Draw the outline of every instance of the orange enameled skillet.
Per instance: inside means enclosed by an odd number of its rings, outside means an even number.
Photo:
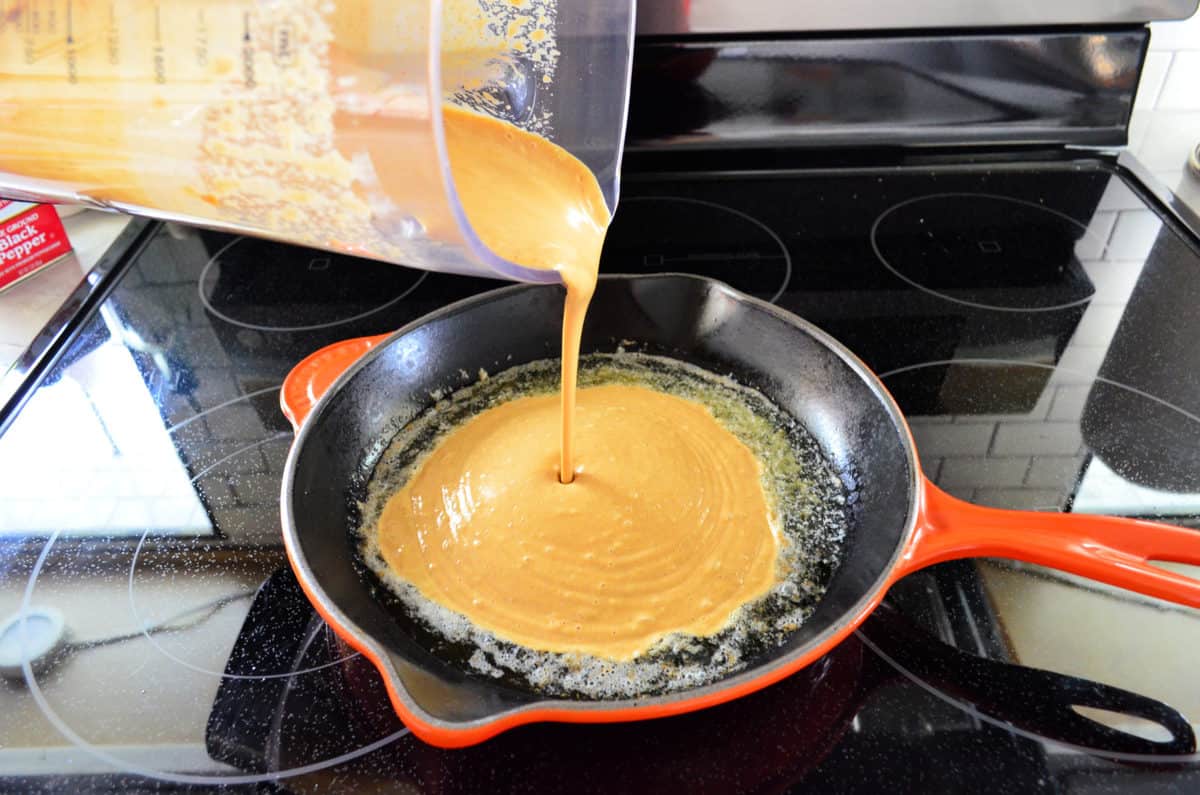
[[[1009,558],[1045,565],[1200,609],[1200,581],[1151,565],[1151,560],[1200,564],[1200,532],[1145,521],[1087,515],[1006,511],[980,507],[950,497],[923,478],[908,427],[891,396],[862,362],[828,335],[797,317],[712,280],[691,276],[603,277],[588,315],[583,352],[612,351],[625,340],[634,340],[647,352],[667,355],[733,376],[756,388],[802,423],[852,490],[844,555],[813,615],[781,644],[720,681],[687,691],[627,700],[559,699],[491,680],[435,652],[415,628],[381,603],[356,567],[350,533],[355,503],[379,453],[397,430],[431,404],[431,394],[464,385],[464,376],[558,355],[562,293],[556,286],[512,286],[460,301],[387,336],[351,340],[321,349],[297,365],[284,384],[281,403],[298,430],[283,479],[282,512],[285,543],[293,569],[312,603],[335,631],[379,668],[397,713],[419,738],[443,747],[475,744],[509,728],[536,721],[615,722],[667,716],[726,702],[780,680],[830,651],[865,619],[895,581],[916,569],[950,559],[977,556]]]

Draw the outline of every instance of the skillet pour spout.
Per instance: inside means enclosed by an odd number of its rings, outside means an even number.
[[[379,668],[398,716],[423,740],[444,747],[469,746],[515,726],[538,721],[609,722],[654,718],[692,711],[735,699],[784,678],[827,653],[866,619],[893,582],[912,571],[941,561],[972,556],[1006,557],[1046,565],[1200,609],[1200,581],[1150,564],[1161,560],[1200,565],[1200,533],[1172,526],[1119,518],[1003,511],[963,503],[938,490],[922,476],[911,435],[896,403],[866,366],[830,336],[800,318],[712,280],[686,275],[601,277],[589,312],[582,343],[582,352],[612,352],[629,339],[646,352],[669,356],[733,378],[757,389],[805,426],[852,491],[843,557],[813,615],[776,648],[750,661],[742,671],[711,684],[672,694],[620,700],[555,699],[467,672],[417,639],[422,635],[386,609],[357,571],[351,542],[352,506],[380,451],[398,430],[430,406],[432,394],[466,385],[462,374],[496,370],[558,355],[563,290],[555,286],[517,285],[482,294],[441,309],[389,335],[345,341],[318,351],[297,365],[283,385],[281,403],[298,432],[284,474],[281,506],[285,547],[301,588],[333,629]]]

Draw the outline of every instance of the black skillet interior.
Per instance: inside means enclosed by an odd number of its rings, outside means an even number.
[[[517,286],[469,299],[423,319],[375,350],[311,415],[293,453],[290,511],[298,545],[320,591],[355,625],[382,646],[413,702],[436,720],[454,723],[476,720],[548,698],[474,674],[431,651],[428,638],[377,597],[359,572],[350,533],[354,515],[353,503],[381,447],[407,422],[430,405],[432,391],[466,385],[482,367],[492,373],[512,365],[559,355],[562,293],[558,286]],[[785,644],[751,663],[738,679],[785,663],[820,642],[822,632],[847,621],[866,596],[880,587],[906,532],[915,477],[906,435],[873,378],[804,323],[715,282],[694,276],[664,276],[602,278],[585,325],[583,352],[613,351],[625,340],[637,341],[640,349],[690,362],[756,387],[804,424],[843,478],[851,494],[848,538],[843,559],[814,615]]]

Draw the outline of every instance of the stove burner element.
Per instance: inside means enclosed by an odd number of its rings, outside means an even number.
[[[193,483],[206,479],[218,479],[224,470],[229,470],[236,484],[239,464],[262,451],[270,458],[277,459],[280,469],[290,447],[292,434],[284,433],[249,444],[222,458],[197,473],[193,479]],[[155,623],[146,613],[153,610],[169,612],[166,605],[140,604],[137,593],[139,577],[151,577],[160,581],[165,577],[174,577],[178,566],[172,565],[161,572],[154,572],[153,565],[141,561],[150,531],[146,530],[139,540],[130,563],[128,583],[129,607],[137,626],[146,627]],[[172,635],[159,635],[143,631],[145,638],[156,650],[176,663],[194,671],[216,677],[227,677],[235,675],[189,661],[190,650],[186,638]],[[252,676],[238,676],[257,680],[296,676],[307,673],[314,669],[289,666],[284,671],[259,670]],[[335,665],[356,656],[358,652],[352,652],[321,666]],[[273,502],[277,487],[268,491],[268,496]],[[229,534],[228,528],[217,528]],[[271,528],[271,532],[278,532],[277,528]]]
[[[706,276],[720,280],[739,290],[774,303],[782,294],[790,281],[792,270],[791,257],[781,238],[765,224],[744,212],[714,202],[680,197],[637,196],[624,198],[606,236],[601,271],[608,273],[648,273],[679,272]]]
[[[982,193],[943,193],[917,197],[895,204],[878,216],[871,228],[870,242],[881,263],[897,277],[920,290],[966,306],[1001,311],[1051,311],[1088,303],[1094,291],[1075,254],[1077,244],[1086,238],[1101,251],[1104,245],[1087,226],[1058,210],[1021,199]]]
[[[200,301],[210,313],[235,326],[261,331],[290,332],[320,329],[353,322],[387,309],[411,294],[426,279],[427,273],[395,265],[322,251],[292,248],[259,238],[239,237],[230,241],[210,258],[201,271],[198,286]]]
[[[409,734],[409,729],[401,727],[346,752],[330,754],[311,762],[246,774],[223,772],[211,775],[179,772],[166,766],[172,764],[170,753],[163,762],[147,762],[145,756],[126,757],[122,747],[91,741],[64,719],[63,714],[77,716],[81,707],[78,701],[63,703],[61,710],[51,703],[49,696],[55,693],[54,689],[43,690],[37,672],[26,654],[20,666],[28,691],[44,717],[64,737],[77,747],[118,770],[136,774],[152,779],[177,783],[216,786],[269,782],[310,773],[340,765],[378,750]],[[34,564],[23,593],[20,615],[34,615],[33,600],[39,577],[59,542],[61,531],[55,531],[47,541]],[[174,696],[173,685],[151,680],[138,689],[143,699],[162,698],[167,690]],[[324,660],[318,665],[280,676],[291,676],[313,671],[329,669],[349,658],[340,660]],[[131,673],[122,670],[111,683],[115,691],[129,688]],[[59,559],[70,558],[72,553],[68,551],[59,555]],[[315,721],[324,720],[324,715],[309,716]],[[84,724],[95,732],[95,725],[85,720]],[[104,687],[92,687],[89,692],[94,694]],[[146,711],[153,709],[155,705],[147,702]],[[163,767],[150,767],[159,763]]]
[[[1169,766],[1184,763],[1194,763],[1200,756],[1194,753],[1179,753],[1147,754],[1112,751],[1105,749],[1093,749],[1057,740],[1049,739],[981,711],[970,703],[931,684],[907,668],[891,656],[861,630],[856,630],[854,635],[868,649],[891,666],[906,679],[926,692],[951,706],[961,710],[972,718],[1019,737],[1080,753],[1093,754],[1110,760],[1132,763],[1155,764]],[[1135,731],[1127,730],[1130,735],[1139,736]]]
[[[81,709],[79,703],[67,704],[52,686],[44,690],[40,680],[47,678],[34,653],[39,637],[17,625],[19,669],[31,696],[46,720],[75,746],[119,770],[167,782],[213,786],[260,783],[298,776],[341,765],[387,746],[409,734],[408,728],[392,726],[349,747],[320,754],[317,748],[305,763],[280,763],[265,771],[204,774],[178,772],[169,754],[160,763],[139,755],[127,756],[123,748],[92,741],[85,733],[97,732],[95,725],[85,720],[76,727],[67,721]],[[197,673],[242,685],[259,686],[281,681],[283,690],[296,690],[312,679],[312,687],[324,686],[322,676],[358,659],[358,653],[327,654],[310,664],[298,659],[270,671],[261,666],[252,674],[227,672],[186,660],[186,640],[174,635],[186,635],[189,628],[217,620],[224,608],[249,596],[252,592],[231,593],[157,622],[145,613],[152,607],[168,614],[178,610],[178,604],[138,605],[137,591],[138,574],[165,577],[178,568],[179,559],[193,551],[203,560],[204,549],[191,550],[190,542],[166,556],[175,563],[156,574],[143,558],[150,531],[146,531],[139,541],[129,564],[128,603],[137,631],[98,640],[85,640],[73,645],[76,656],[92,653],[93,648],[147,641],[173,663]],[[55,531],[45,543],[25,584],[19,615],[34,617],[49,615],[46,610],[33,607],[44,567],[69,567],[75,554],[68,543],[60,543],[61,531]],[[292,436],[286,432],[250,443],[208,465],[192,478],[194,484],[226,467],[236,470],[237,462],[272,445],[279,448],[273,458],[285,458]],[[165,682],[160,675],[135,686],[147,713],[174,696],[175,682]],[[278,388],[261,390],[226,402],[191,417],[168,429],[172,435],[232,406],[242,405]],[[132,674],[119,668],[108,685],[115,693],[129,688]],[[236,581],[239,572],[222,567],[223,574]],[[312,611],[303,601],[295,607],[306,616]],[[326,719],[324,713],[308,716],[316,724]],[[90,690],[94,694],[106,690],[103,684]],[[176,539],[155,539],[168,545]],[[241,619],[236,619],[232,628],[236,631]],[[323,634],[330,634],[327,628],[318,627]],[[211,647],[211,636],[204,637]]]
[[[979,448],[973,456],[955,452],[936,470],[930,465],[938,459],[924,458],[928,475],[963,499],[984,501],[995,492],[1016,499],[1021,488],[1047,496],[1042,503],[1066,506],[1077,512],[1157,517],[1198,517],[1200,513],[1200,417],[1147,391],[1114,380],[1037,362],[1001,359],[964,358],[925,362],[889,371],[879,375],[915,429],[920,453],[920,438],[929,438],[932,450],[942,446],[941,433],[949,437],[969,425],[980,426],[978,437],[1002,436],[986,450]],[[1118,433],[1120,439],[1153,434],[1153,445],[1123,451],[1121,458],[1105,456],[1105,444]],[[1011,482],[1011,464],[1022,456],[1033,456],[1024,477]],[[986,481],[991,466],[1010,467],[1001,487]],[[951,470],[961,464],[976,472],[970,479]],[[952,422],[924,423],[926,417],[952,418]],[[1032,449],[1022,449],[1013,439],[1029,439]],[[1022,508],[1031,506],[997,502],[995,507]],[[1181,486],[1190,479],[1195,487],[1186,492]],[[1020,434],[1010,434],[1019,422]],[[1052,501],[1045,493],[1056,492]]]

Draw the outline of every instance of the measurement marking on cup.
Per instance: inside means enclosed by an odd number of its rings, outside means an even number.
[[[23,14],[19,5],[12,8],[8,13],[13,14],[18,31],[24,34],[23,43],[23,60],[26,65],[32,65],[36,58],[36,50],[35,41],[32,35],[32,14],[29,10]]]
[[[108,28],[106,32],[106,38],[108,62],[111,65],[117,65],[120,59],[119,40],[119,35],[117,23],[117,15],[115,2],[109,4],[109,17]]]
[[[69,84],[74,84],[78,82],[78,54],[74,45],[73,28],[73,5],[72,0],[67,0],[66,7],[66,41],[67,45],[66,56],[67,79]]]
[[[245,88],[252,89],[256,87],[254,56],[251,33],[251,20],[249,12],[243,12],[243,19],[244,28],[242,53],[243,67],[243,80]]]
[[[155,40],[153,52],[154,81],[160,85],[167,83],[165,56],[165,48],[162,42],[162,31],[161,6],[156,4],[154,8]]]
[[[204,67],[208,64],[208,50],[209,44],[207,27],[204,9],[200,8],[197,13],[196,40],[194,51],[197,66]]]
[[[295,55],[293,42],[295,38],[291,24],[283,23],[276,26],[272,38],[275,61],[280,67],[288,67],[293,63]]]

